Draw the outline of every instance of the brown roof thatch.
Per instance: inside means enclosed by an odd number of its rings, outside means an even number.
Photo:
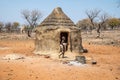
[[[55,8],[52,12],[40,25],[41,26],[67,26],[65,27],[75,26],[72,20],[64,13],[60,7],[56,7],[58,8]]]

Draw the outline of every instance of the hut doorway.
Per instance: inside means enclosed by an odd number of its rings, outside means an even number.
[[[61,32],[60,35],[60,44],[62,41],[63,36],[65,39],[65,43],[67,44],[66,47],[66,52],[68,49],[68,32]]]

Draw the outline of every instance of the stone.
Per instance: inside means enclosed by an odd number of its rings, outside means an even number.
[[[85,56],[77,56],[76,55],[75,60],[83,64],[86,64],[86,60]]]
[[[93,66],[94,64],[98,64],[97,63],[96,61],[92,61]]]

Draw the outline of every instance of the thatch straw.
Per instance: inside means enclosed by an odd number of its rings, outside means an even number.
[[[70,27],[71,26],[75,26],[75,25],[71,19],[64,13],[60,7],[56,7],[58,8],[55,8],[52,12],[40,25],[41,26],[65,26]]]

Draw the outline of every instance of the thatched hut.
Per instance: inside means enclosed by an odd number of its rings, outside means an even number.
[[[66,39],[67,47],[67,51],[74,52],[79,52],[83,51],[82,42],[80,29],[78,29],[70,18],[64,13],[60,7],[56,7],[58,8],[55,8],[49,16],[44,20],[43,21],[35,30],[36,34],[35,47],[35,51],[40,53],[41,52],[45,51],[46,52],[52,52],[50,51],[54,52],[53,51],[57,53],[59,52],[59,48],[61,47],[59,47],[61,40],[61,36],[64,35]]]

